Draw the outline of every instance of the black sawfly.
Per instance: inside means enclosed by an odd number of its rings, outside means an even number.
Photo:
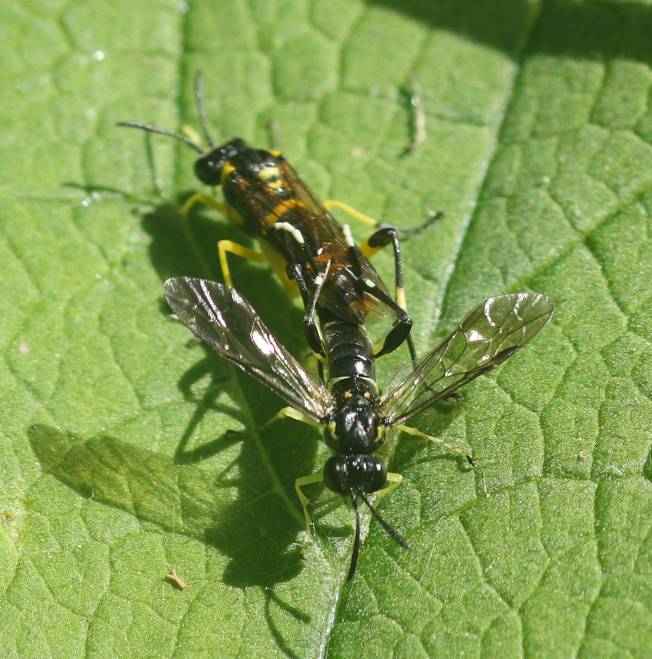
[[[236,289],[208,280],[186,277],[167,279],[164,286],[165,296],[174,313],[209,347],[272,390],[290,406],[282,409],[273,419],[288,417],[323,428],[323,439],[335,453],[318,473],[296,478],[295,487],[309,529],[308,499],[302,490],[304,486],[323,482],[330,490],[350,501],[355,514],[355,535],[348,580],[355,574],[360,546],[360,521],[358,505],[363,502],[388,534],[402,547],[408,548],[408,542],[381,517],[367,497],[374,493],[383,496],[400,485],[402,475],[389,472],[381,459],[374,454],[384,443],[388,430],[392,428],[435,443],[464,457],[472,467],[477,463],[467,451],[404,424],[437,401],[445,399],[463,385],[499,365],[532,340],[549,320],[553,312],[553,303],[546,295],[523,292],[489,298],[469,311],[453,332],[439,345],[419,360],[406,377],[381,395],[376,382],[374,353],[365,326],[345,322],[327,310],[320,312],[324,349],[327,356],[328,378],[317,382],[272,334],[251,305]]]
[[[217,247],[222,272],[227,285],[233,286],[227,255],[233,254],[254,262],[268,262],[282,281],[289,296],[300,294],[306,310],[304,321],[306,336],[312,350],[324,357],[316,321],[316,311],[327,309],[343,320],[355,324],[367,324],[374,319],[387,318],[392,322],[375,353],[376,358],[389,353],[406,341],[414,364],[417,356],[410,335],[412,320],[407,310],[399,233],[403,236],[419,232],[442,216],[436,212],[417,227],[402,229],[380,223],[338,200],[320,200],[280,151],[257,148],[237,137],[216,145],[209,132],[204,108],[202,75],[197,74],[195,81],[195,100],[199,122],[206,147],[201,144],[199,136],[192,137],[139,121],[121,121],[118,125],[174,138],[198,153],[194,166],[196,177],[205,185],[222,188],[223,202],[203,193],[192,194],[180,210],[185,215],[195,204],[202,204],[219,212],[241,227],[248,234],[259,241],[261,252],[228,240],[220,240]],[[392,245],[395,274],[395,292],[393,298],[370,260],[380,249]],[[340,225],[330,212],[330,208],[338,208],[372,229],[372,233],[362,245],[355,244],[349,225]]]

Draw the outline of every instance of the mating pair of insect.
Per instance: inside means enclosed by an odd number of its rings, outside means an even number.
[[[165,297],[176,315],[205,343],[217,353],[263,383],[288,404],[272,420],[285,416],[323,428],[324,441],[334,452],[320,472],[297,478],[295,486],[309,528],[308,499],[302,488],[321,482],[350,502],[355,514],[355,534],[348,579],[355,574],[360,546],[359,502],[363,502],[391,537],[406,549],[408,542],[378,514],[368,497],[374,493],[381,497],[399,486],[402,475],[390,472],[375,453],[384,443],[390,428],[425,439],[463,456],[472,467],[477,463],[468,452],[404,424],[434,403],[451,396],[459,387],[500,364],[529,342],[546,324],[553,313],[553,301],[543,295],[524,292],[491,297],[469,311],[450,336],[419,360],[410,335],[411,324],[404,293],[399,230],[379,224],[340,202],[320,202],[279,151],[254,149],[239,138],[215,146],[206,127],[200,77],[195,88],[198,114],[207,149],[191,137],[139,122],[121,122],[127,126],[176,138],[200,153],[194,167],[197,177],[206,185],[223,187],[224,204],[202,193],[189,198],[182,211],[199,202],[218,210],[260,240],[262,253],[225,240],[217,245],[226,285],[202,279],[175,276],[164,283]],[[319,359],[319,381],[315,380],[272,334],[246,299],[233,286],[227,259],[228,252],[256,261],[269,261],[289,289],[297,287],[306,308],[304,323],[308,343]],[[380,393],[375,376],[375,360],[406,342],[412,361],[412,370],[388,391]],[[395,296],[391,296],[369,259],[378,249],[392,245],[395,265]],[[360,247],[354,242],[348,225],[339,225],[327,209],[336,206],[376,229]],[[377,315],[391,318],[391,326],[374,349],[367,326]]]

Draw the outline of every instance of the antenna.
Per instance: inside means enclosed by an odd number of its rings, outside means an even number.
[[[149,124],[131,120],[117,122],[118,126],[135,128],[143,130],[147,132],[159,134],[173,138],[184,143],[192,148],[201,155],[204,153],[203,149],[197,144],[185,135],[178,133],[159,127]]]
[[[384,529],[399,545],[405,549],[410,549],[410,545],[408,543],[389,523],[384,520],[367,499],[364,493],[360,492],[358,493],[371,512],[374,517],[381,525]]]
[[[352,495],[352,504],[356,520],[354,541],[349,571],[347,577],[347,582],[352,579],[356,571],[358,561],[360,546],[360,518],[357,506],[356,496],[359,495],[371,512],[373,516],[381,525],[391,538],[397,542],[403,549],[410,549],[410,546],[400,533],[393,528],[389,523],[385,521],[371,504],[363,492],[359,492],[356,494]]]
[[[209,148],[213,147],[214,143],[208,130],[204,102],[204,93],[203,74],[201,70],[198,70],[195,76],[194,87],[196,108],[201,130]]]
[[[352,503],[355,515],[356,522],[355,531],[355,536],[351,559],[350,568],[347,577],[347,581],[350,581],[353,577],[356,571],[360,547],[360,519],[355,496],[352,496]]]

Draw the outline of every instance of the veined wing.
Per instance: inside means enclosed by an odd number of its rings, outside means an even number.
[[[382,397],[381,408],[388,425],[400,424],[451,393],[474,378],[487,372],[503,362],[534,338],[550,319],[554,308],[552,300],[544,295],[523,292],[489,298],[468,312],[455,331],[437,347],[423,358],[412,372]]]
[[[332,402],[332,396],[325,387],[312,379],[301,365],[271,333],[250,304],[234,289],[212,281],[188,277],[175,277],[167,280],[164,285],[165,296],[174,313],[205,343],[223,357],[257,379],[291,405],[319,423],[328,415]]]
[[[316,262],[323,262],[327,259],[332,259],[329,277],[334,286],[325,286],[322,292],[319,304],[327,307],[334,313],[345,320],[369,323],[383,317],[394,319],[396,315],[393,309],[387,306],[383,300],[371,293],[359,291],[355,282],[356,276],[347,268],[342,266],[340,259],[344,259],[348,262],[349,247],[343,228],[317,198],[307,184],[298,175],[286,159],[280,165],[284,185],[292,192],[292,198],[301,203],[295,210],[296,214],[305,218],[301,223],[301,229],[308,244],[319,247],[323,251],[322,255],[312,254]],[[387,288],[375,269],[365,255],[356,246],[357,258],[361,271],[360,276],[372,284],[372,289],[388,296]]]
[[[291,254],[308,268],[305,275],[315,277],[330,263],[328,276],[319,298],[318,305],[327,308],[346,322],[370,324],[380,318],[389,318],[394,322],[397,312],[383,301],[383,297],[389,298],[386,287],[373,266],[356,246],[356,252],[361,271],[360,277],[371,284],[372,292],[361,291],[358,285],[358,276],[350,269],[351,261],[349,254],[350,247],[342,227],[318,199],[306,183],[299,176],[287,160],[283,159],[278,162],[280,178],[277,182],[279,189],[285,191],[285,196],[272,195],[257,181],[250,180],[244,176],[237,176],[232,182],[239,187],[239,195],[251,214],[261,222],[269,240],[288,243],[281,250],[289,260]],[[292,224],[303,237],[300,247],[290,233],[282,232],[272,238],[267,228],[279,221]]]

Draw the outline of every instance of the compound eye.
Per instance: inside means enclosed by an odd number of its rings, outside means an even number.
[[[218,186],[220,183],[223,163],[217,160],[214,155],[211,154],[197,159],[194,165],[194,172],[198,179],[205,184],[211,186]]]
[[[350,486],[348,482],[348,474],[346,458],[338,456],[331,456],[324,465],[323,475],[324,481],[327,487],[332,491],[338,494],[344,495],[350,493]]]

